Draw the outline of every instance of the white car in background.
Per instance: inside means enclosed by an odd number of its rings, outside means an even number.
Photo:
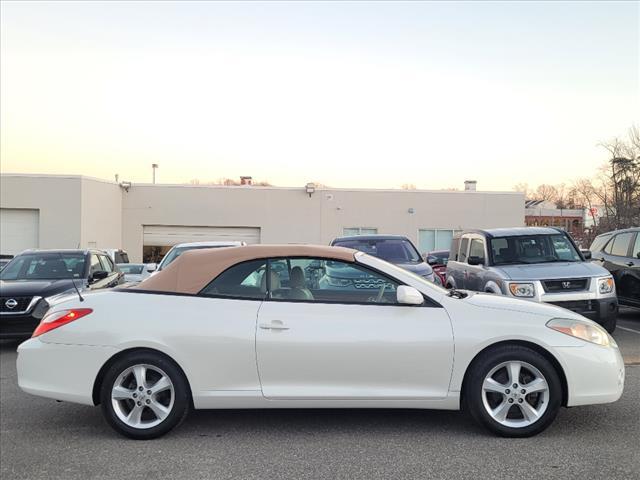
[[[142,263],[121,263],[117,265],[118,269],[124,274],[124,279],[127,284],[134,285],[139,283],[149,277],[155,269],[155,265],[149,265]]]
[[[215,248],[228,247],[245,246],[247,242],[241,241],[203,241],[199,242],[194,242],[177,244],[171,248],[158,264],[156,270],[151,273],[154,275],[162,270],[179,257],[183,253],[190,250],[200,249]]]
[[[347,248],[295,245],[258,245],[243,247],[187,251],[163,271],[141,283],[136,289],[119,289],[60,299],[46,314],[30,339],[18,346],[18,384],[26,393],[89,405],[101,405],[105,418],[116,431],[133,438],[148,439],[165,434],[183,420],[192,406],[197,409],[280,408],[380,408],[467,409],[477,421],[500,436],[525,437],[539,433],[551,424],[560,408],[615,402],[623,392],[625,371],[622,358],[614,339],[595,322],[556,306],[488,294],[446,290],[386,261]],[[331,288],[323,278],[328,267],[348,272],[359,281],[354,289]]]

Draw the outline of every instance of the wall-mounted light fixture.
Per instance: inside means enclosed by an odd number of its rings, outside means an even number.
[[[408,213],[410,214],[414,214],[415,213],[415,209],[412,207],[408,209]]]
[[[120,187],[122,188],[127,192],[128,192],[132,185],[132,183],[127,181],[120,182]]]
[[[306,193],[311,197],[314,192],[315,194],[316,187],[314,183],[307,183],[305,187]]]

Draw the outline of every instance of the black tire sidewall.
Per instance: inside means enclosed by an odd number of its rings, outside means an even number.
[[[162,355],[154,352],[139,351],[128,354],[115,361],[107,371],[103,379],[100,392],[101,406],[104,417],[111,427],[119,433],[129,438],[142,440],[156,438],[165,434],[181,423],[189,412],[190,400],[189,389],[184,375],[174,362]],[[174,402],[172,410],[165,420],[156,426],[145,429],[138,429],[128,426],[119,419],[113,408],[111,400],[111,389],[117,377],[126,369],[136,364],[147,364],[156,366],[164,371],[169,377],[174,387]]]
[[[529,348],[522,346],[503,346],[483,353],[474,363],[468,377],[468,384],[465,388],[465,404],[472,416],[477,422],[499,435],[507,437],[527,437],[535,435],[546,429],[554,420],[562,403],[562,386],[559,375],[552,363],[539,353]],[[486,375],[495,367],[501,363],[510,361],[520,361],[528,363],[538,369],[544,376],[549,387],[549,402],[546,410],[540,419],[533,424],[526,427],[515,428],[502,425],[492,418],[485,408],[482,399],[483,392],[482,388]]]

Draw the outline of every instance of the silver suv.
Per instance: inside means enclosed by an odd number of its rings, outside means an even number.
[[[576,312],[601,324],[610,332],[615,330],[618,307],[614,281],[610,273],[602,267],[588,261],[591,252],[581,253],[569,235],[560,229],[545,227],[525,227],[467,231],[453,238],[446,274],[446,287],[452,289],[462,289],[510,296],[533,301],[550,303]]]

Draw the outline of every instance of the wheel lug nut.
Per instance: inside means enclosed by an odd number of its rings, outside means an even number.
[[[526,392],[525,388],[524,390],[523,388],[521,391],[522,394],[525,394]]]
[[[508,401],[509,403],[513,403],[514,400],[511,398],[509,398]]]
[[[138,406],[141,406],[141,402],[139,400],[137,403]]]
[[[143,387],[141,385],[139,388],[139,391],[143,391]]]
[[[517,383],[514,383],[513,386],[513,388],[517,388],[518,384],[517,386]]]
[[[510,392],[510,389],[506,389],[505,392],[507,394],[511,393]]]
[[[146,401],[146,404],[150,404],[150,400],[148,398]]]
[[[519,403],[523,403],[523,399],[521,398],[519,398],[518,401]]]
[[[147,390],[147,394],[150,395],[152,394],[152,391],[151,390]]]
[[[133,393],[133,398],[137,398],[137,394],[135,393]]]

